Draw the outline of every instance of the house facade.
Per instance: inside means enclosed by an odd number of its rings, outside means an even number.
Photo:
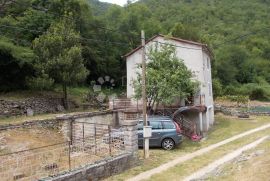
[[[197,131],[200,134],[207,131],[214,121],[214,113],[213,96],[212,87],[211,64],[211,59],[212,55],[210,50],[207,45],[196,42],[181,39],[172,37],[166,37],[163,35],[157,35],[148,40],[145,47],[146,53],[150,46],[158,46],[164,44],[170,44],[176,46],[176,56],[184,62],[188,69],[192,71],[194,75],[194,79],[198,80],[200,84],[199,91],[193,96],[192,100],[192,104],[188,104],[182,99],[178,104],[179,108],[184,107],[187,109],[183,109],[183,114],[188,118],[186,119],[192,120],[196,123]],[[142,47],[140,46],[125,55],[126,60],[127,76],[127,97],[131,99],[134,95],[133,81],[137,79],[137,73],[141,71],[138,67],[138,64],[141,64],[142,60]],[[200,111],[195,111],[197,113],[193,113],[196,108]],[[147,57],[146,60],[147,63]]]

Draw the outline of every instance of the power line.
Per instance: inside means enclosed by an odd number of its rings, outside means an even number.
[[[270,29],[270,27],[265,27],[265,28],[245,34],[238,36],[232,39],[227,40],[214,46],[214,48],[218,48],[223,45],[233,41],[247,37],[257,33],[263,31]],[[128,43],[119,42],[106,40],[102,40],[91,38],[82,37],[78,37],[77,39],[89,41],[100,42],[112,44],[119,45],[127,46],[131,45]],[[23,30],[31,32],[46,33],[43,31],[26,28],[16,26],[6,25],[0,25],[0,27],[2,27],[14,29]],[[201,50],[203,49],[187,47],[178,45],[176,45],[169,43],[162,42],[156,41],[151,41],[153,42],[160,43],[158,44],[168,45],[181,48],[197,50]]]
[[[96,39],[91,38],[79,37],[77,39],[89,41],[101,42],[106,43],[117,45],[129,46],[131,44],[120,42],[112,41],[106,40],[108,41]],[[31,29],[14,26],[8,25],[0,25],[0,29],[2,27],[14,29],[23,30],[31,32],[34,32],[45,33],[45,32],[38,30]]]
[[[263,28],[259,30],[247,33],[248,34],[244,34],[231,39],[225,41],[214,46],[214,48],[217,48],[222,45],[226,44],[230,42],[235,41],[239,39],[241,39],[252,35],[262,31],[270,29],[270,27],[266,27],[264,28]]]
[[[100,42],[113,44],[126,46],[131,44],[121,42],[109,41],[95,39],[91,38],[79,37],[77,39],[83,40],[90,41]],[[0,25],[0,29],[2,27],[10,28],[12,29],[25,30],[31,32],[46,33],[43,31],[37,30],[25,28],[15,26],[7,25]],[[155,41],[151,41],[154,42],[161,44],[173,46],[183,48],[197,50],[202,50],[200,49],[199,49],[188,47],[183,46],[175,45],[168,43],[161,42]]]
[[[44,33],[44,31],[37,30],[25,28],[16,26],[8,25],[0,25],[0,27],[3,27],[15,29],[24,30],[32,32]]]
[[[151,42],[155,42],[160,44],[172,46],[180,48],[190,49],[197,50],[203,50],[199,48],[194,48],[182,46],[176,45],[170,43],[166,43],[157,41],[153,41]]]

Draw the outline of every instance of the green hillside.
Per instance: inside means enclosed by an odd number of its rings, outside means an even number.
[[[225,94],[238,95],[247,95],[255,99],[270,100],[270,33],[270,0],[225,0],[221,1],[215,0],[142,0],[124,7],[100,2],[96,0],[45,0],[22,0],[5,7],[1,10],[0,24],[2,44],[0,48],[0,58],[1,91],[8,91],[16,89],[32,89],[28,82],[29,78],[37,76],[34,64],[36,56],[17,58],[16,50],[24,48],[31,52],[33,40],[41,35],[54,23],[58,22],[68,13],[72,15],[75,23],[75,28],[81,35],[82,54],[85,66],[90,72],[84,84],[89,84],[100,76],[108,75],[117,80],[119,86],[121,81],[121,77],[125,75],[125,62],[120,57],[140,44],[140,31],[144,29],[148,38],[158,33],[167,34],[185,39],[203,42],[208,44],[214,52],[213,69],[213,85],[216,96]],[[22,72],[19,85],[13,72]],[[7,66],[7,62],[16,64],[21,66]],[[23,71],[24,67],[32,71]],[[12,48],[9,43],[15,44]],[[6,72],[12,72],[9,76]],[[4,75],[2,70],[6,70]]]

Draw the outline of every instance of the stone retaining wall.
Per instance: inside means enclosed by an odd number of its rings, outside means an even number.
[[[28,121],[18,124],[12,124],[4,125],[0,125],[0,131],[8,130],[10,129],[25,128],[29,128],[29,129],[34,126],[39,127],[51,129],[50,128],[56,129],[57,128],[61,129],[62,127],[62,121],[55,119],[45,119],[43,120],[36,120]]]
[[[117,174],[138,164],[138,148],[137,125],[137,120],[123,120],[123,116],[114,116],[119,113],[114,113],[110,111],[105,111],[103,112],[96,112],[86,113],[72,114],[60,116],[54,119],[46,120],[39,120],[26,122],[21,124],[13,125],[0,126],[0,131],[3,131],[7,129],[13,129],[25,127],[40,126],[46,128],[56,128],[60,130],[65,137],[65,140],[70,140],[72,133],[70,126],[72,122],[78,122],[82,121],[99,124],[100,123],[111,125],[115,124],[117,121],[123,132],[123,138],[124,150],[121,150],[120,155],[113,157],[111,154],[111,157],[101,160],[93,164],[90,164],[82,168],[79,168],[75,170],[71,170],[60,175],[48,178],[41,180],[64,181],[90,180],[93,181],[100,180],[115,174]],[[82,132],[79,128],[78,130],[72,130],[76,132]],[[120,117],[121,120],[115,120],[116,117]]]
[[[233,107],[226,107],[218,105],[215,105],[215,113],[220,112],[224,114],[225,115],[234,116],[238,116],[242,114],[245,114],[257,116],[270,116],[270,112],[262,112],[246,111],[240,110],[239,108]]]
[[[26,115],[27,114],[27,110],[30,109],[34,114],[51,113],[61,112],[64,111],[63,104],[63,102],[61,98],[52,98],[44,97],[35,98],[37,97],[34,97],[23,100],[16,101],[4,100],[0,100],[0,117],[8,117],[13,116]],[[70,107],[73,108],[77,106],[72,102],[69,102]]]
[[[64,175],[60,175],[60,176],[43,179],[45,181],[98,181],[116,174],[118,174],[124,171],[137,165],[138,161],[136,157],[130,153],[113,158],[110,158],[106,160],[103,160],[95,164],[87,166],[77,170],[72,171]]]
[[[125,153],[119,156],[107,158],[100,161],[94,164],[89,165],[79,169],[73,170],[67,173],[53,177],[46,178],[41,180],[48,181],[98,181],[116,174],[118,174],[137,165],[138,165],[138,148],[137,125],[137,120],[127,120],[129,121],[122,120],[120,125],[124,131],[124,139]]]

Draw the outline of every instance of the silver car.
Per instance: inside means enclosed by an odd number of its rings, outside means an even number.
[[[161,147],[166,150],[170,150],[174,148],[182,142],[182,138],[181,131],[179,125],[175,122],[169,117],[161,116],[156,116],[152,117],[148,117],[148,125],[152,127],[152,136],[149,141],[150,147]],[[139,147],[143,147],[143,120],[139,120],[138,127],[138,143]]]

